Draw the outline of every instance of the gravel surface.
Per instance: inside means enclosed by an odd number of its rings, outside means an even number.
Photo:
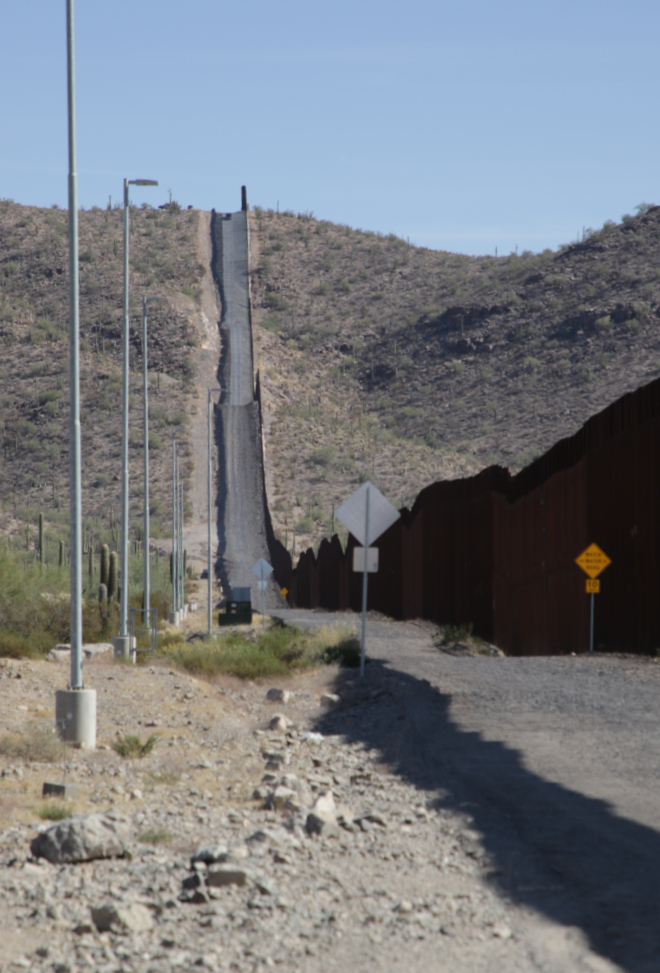
[[[369,619],[369,662],[363,687],[353,671],[329,667],[280,682],[280,701],[267,701],[268,685],[200,681],[162,665],[129,668],[100,655],[85,666],[85,681],[99,691],[99,751],[66,753],[67,780],[80,786],[75,812],[110,812],[126,824],[130,857],[63,866],[30,859],[30,841],[45,824],[36,816],[43,781],[62,779],[62,766],[0,756],[0,969],[124,971],[231,969],[370,970],[471,973],[658,971],[658,837],[652,810],[657,804],[658,668],[654,662],[625,658],[510,659],[461,657],[438,650],[434,626]],[[66,682],[65,665],[22,661],[0,665],[0,716],[5,727],[30,734],[30,727],[52,718],[53,690]],[[154,752],[141,760],[122,760],[109,746],[117,731],[158,735]],[[310,808],[331,791],[336,814],[310,834]],[[355,621],[356,617],[292,612],[303,625]],[[198,846],[211,846],[222,865],[190,864]]]

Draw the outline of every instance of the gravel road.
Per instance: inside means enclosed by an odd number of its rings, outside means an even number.
[[[566,927],[582,930],[597,953],[636,973],[660,970],[660,665],[651,659],[605,656],[526,658],[458,657],[439,651],[431,640],[432,625],[408,626],[404,638],[400,625],[377,619],[368,624],[368,684],[396,674],[400,685],[397,703],[387,700],[363,717],[350,712],[331,716],[326,728],[378,748],[386,761],[405,779],[429,793],[442,792],[441,806],[468,810],[485,849],[492,858],[494,882],[508,898]],[[303,625],[345,622],[347,616],[290,611],[277,614]]]

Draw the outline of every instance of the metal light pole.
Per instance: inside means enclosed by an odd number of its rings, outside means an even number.
[[[67,32],[68,153],[69,157],[68,200],[69,278],[69,331],[70,425],[69,429],[70,451],[70,542],[71,556],[70,579],[70,632],[71,655],[70,683],[67,690],[56,691],[56,726],[61,738],[84,748],[94,748],[96,741],[96,690],[85,689],[81,673],[83,638],[82,611],[82,560],[80,386],[79,359],[79,299],[78,214],[76,156],[74,37],[74,0],[67,0],[66,8]]]
[[[179,480],[178,485],[179,513],[179,517],[178,521],[179,525],[178,551],[179,555],[179,570],[178,574],[179,582],[179,610],[182,614],[182,618],[185,614],[185,596],[184,573],[184,510],[183,487],[183,477],[177,449],[177,472]]]
[[[122,339],[122,470],[121,493],[121,535],[120,552],[121,574],[120,609],[120,635],[113,640],[116,655],[129,659],[131,654],[131,642],[128,627],[129,556],[129,480],[128,457],[129,421],[129,361],[130,339],[129,304],[129,185],[150,186],[158,186],[158,181],[143,179],[129,180],[124,178],[124,309]]]
[[[173,432],[172,443],[172,563],[172,611],[170,619],[171,623],[178,624],[178,619],[177,615],[178,609],[178,581],[177,577],[178,565],[177,538],[178,540],[178,515],[177,482],[176,443],[176,434]]]
[[[144,466],[144,589],[143,620],[143,628],[147,628],[150,618],[150,551],[149,547],[150,529],[149,494],[149,420],[148,389],[148,356],[147,333],[147,302],[165,302],[165,298],[143,296],[142,333],[143,371],[143,444]]]
[[[208,503],[208,610],[207,614],[208,636],[210,638],[212,634],[212,610],[213,606],[212,585],[212,464],[211,460],[212,456],[212,414],[211,410],[212,402],[211,396],[213,392],[221,392],[222,389],[208,387],[208,394]]]

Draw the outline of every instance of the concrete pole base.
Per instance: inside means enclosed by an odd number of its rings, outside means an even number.
[[[169,623],[173,625],[179,625],[180,621],[180,612],[176,611],[171,611],[169,614]]]
[[[89,689],[56,690],[55,711],[57,732],[61,739],[83,749],[94,749],[96,745],[96,711],[97,695],[95,690]]]
[[[114,654],[116,658],[121,658],[130,662],[136,641],[135,637],[127,636],[116,636],[111,639],[111,642],[114,648]]]

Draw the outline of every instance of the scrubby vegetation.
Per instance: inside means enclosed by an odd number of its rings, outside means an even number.
[[[112,744],[112,749],[123,758],[143,758],[152,752],[158,740],[157,735],[151,735],[144,741],[137,735],[128,734],[124,735],[118,733],[117,738]]]
[[[8,546],[5,540],[0,545],[0,656],[37,658],[45,656],[56,644],[70,642],[70,580],[68,567],[55,565],[42,566],[38,559]],[[83,607],[83,639],[85,643],[107,641],[118,632],[119,616],[117,600],[99,601],[98,595],[101,554],[94,556],[92,577],[89,576],[89,556],[86,560],[85,599]],[[164,558],[152,558],[151,577],[151,606],[157,608],[160,620],[167,617],[170,595],[169,560]],[[143,563],[141,555],[132,555],[130,561],[130,581],[133,592],[140,592],[143,584]],[[137,633],[139,648],[147,647],[148,636]],[[132,595],[131,607],[141,608],[140,593]]]
[[[19,538],[40,509],[47,520],[48,562],[59,561],[58,540],[66,542],[68,511],[68,276],[67,219],[65,211],[23,206],[0,199],[0,342],[4,349],[0,367],[1,525],[6,533]],[[193,465],[187,442],[187,423],[196,406],[192,381],[198,334],[198,286],[204,272],[197,253],[198,211],[131,209],[131,287],[130,476],[141,476],[142,442],[142,390],[141,296],[166,297],[166,303],[150,305],[150,413],[152,537],[165,536],[170,526],[163,516],[169,499],[170,455],[164,445],[178,426],[186,490],[191,488]],[[83,512],[89,534],[116,531],[120,507],[119,459],[121,438],[122,210],[94,208],[80,213],[81,410],[83,467]],[[141,540],[139,496],[131,497],[132,543]]]
[[[65,750],[65,746],[56,735],[54,726],[49,721],[48,725],[40,723],[29,725],[22,733],[9,733],[0,737],[0,755],[10,760],[19,760],[23,762],[32,762],[53,763],[61,761]]]
[[[413,247],[399,237],[366,232],[295,214],[256,209],[251,216],[253,258],[252,289],[265,408],[270,508],[278,535],[291,549],[315,544],[332,530],[332,509],[369,477],[392,501],[409,505],[422,487],[433,480],[468,475],[496,462],[519,470],[614,399],[657,376],[660,369],[660,208],[641,203],[636,215],[582,234],[580,240],[555,251],[474,257]]]
[[[256,679],[281,676],[322,663],[338,662],[342,665],[353,666],[359,663],[359,644],[353,630],[325,627],[315,631],[303,631],[295,626],[272,625],[266,631],[247,634],[232,632],[208,642],[196,641],[190,644],[176,643],[158,648],[160,654],[187,671],[209,677],[221,674],[230,675],[243,679]]]

